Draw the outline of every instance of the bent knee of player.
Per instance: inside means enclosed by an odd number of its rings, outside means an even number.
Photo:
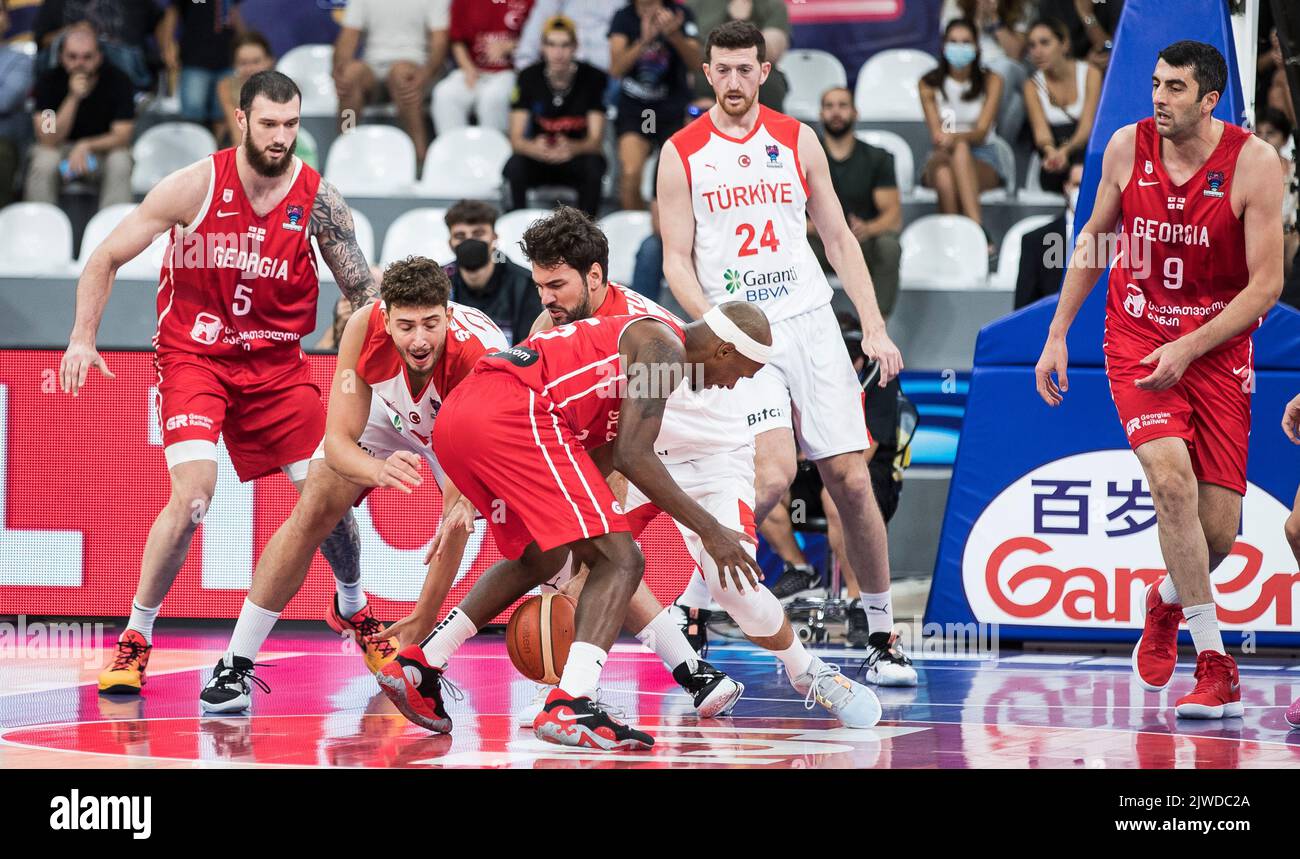
[[[868,499],[872,498],[872,489],[870,477],[865,458],[859,451],[834,456],[817,463],[824,484],[832,496],[849,497]]]
[[[1288,517],[1284,525],[1284,532],[1287,540],[1294,550],[1300,547],[1300,511],[1293,511]]]

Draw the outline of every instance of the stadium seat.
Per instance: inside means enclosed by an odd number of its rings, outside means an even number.
[[[1022,240],[1025,234],[1041,227],[1054,220],[1054,215],[1033,215],[1016,222],[1003,237],[996,271],[989,276],[989,287],[1001,290],[1014,290],[1019,268]]]
[[[83,234],[80,255],[74,266],[77,273],[81,271],[95,250],[121,221],[136,208],[135,204],[116,204],[103,208],[92,217]],[[169,232],[163,232],[156,236],[150,245],[140,254],[120,267],[116,275],[119,279],[157,282],[163,259],[169,239]]]
[[[1063,194],[1046,191],[1042,188],[1040,173],[1042,159],[1038,152],[1034,151],[1028,159],[1025,185],[1018,195],[1018,200],[1022,203],[1028,205],[1055,205],[1065,207],[1065,198]]]
[[[66,214],[55,205],[44,203],[15,203],[0,210],[0,276],[64,274],[72,262],[73,234],[71,223]]]
[[[372,196],[405,196],[411,194],[415,181],[416,159],[414,145],[409,137],[403,130],[389,126],[373,125],[359,127],[348,133],[339,136],[330,147],[326,162],[325,177],[345,195]]]
[[[510,260],[527,269],[531,265],[518,244],[524,232],[533,221],[549,216],[552,210],[547,209],[526,209],[517,210],[501,215],[494,224],[497,235],[497,248],[507,256]]]
[[[987,243],[983,230],[973,221],[961,215],[926,215],[906,227],[901,236],[902,253],[900,279],[904,289],[942,289],[951,290],[984,288],[988,273],[988,256]]]
[[[466,127],[439,134],[430,146],[425,159],[421,181],[415,192],[421,196],[448,199],[468,198],[494,200],[498,199],[503,180],[502,171],[512,152],[508,137],[493,128],[479,127]]]
[[[305,116],[336,116],[338,109],[337,95],[332,77],[333,45],[307,44],[290,49],[277,63],[276,69],[293,79],[302,92],[301,112]]]
[[[620,211],[609,214],[599,221],[599,225],[607,236],[610,254],[608,278],[624,285],[630,285],[634,271],[636,254],[643,240],[653,233],[650,212],[642,211]]]
[[[869,144],[887,150],[893,157],[897,184],[901,195],[905,199],[913,195],[916,187],[915,176],[915,162],[911,148],[900,135],[888,131],[858,130],[855,135],[861,140]]]
[[[145,194],[161,180],[173,172],[200,160],[216,151],[217,143],[212,134],[202,126],[187,122],[164,122],[150,127],[137,139],[132,148],[133,168],[131,178],[131,191],[136,194]]]
[[[383,267],[411,255],[427,256],[441,264],[449,263],[455,257],[448,244],[449,232],[445,222],[446,208],[417,208],[405,212],[393,221],[386,232],[380,257]]]
[[[375,236],[373,227],[366,215],[353,207],[352,214],[357,242],[364,257],[369,264],[374,264],[376,260],[375,251]],[[316,247],[318,277],[321,282],[335,283],[334,275],[319,254],[318,245]]]
[[[924,120],[924,115],[920,103],[917,85],[921,77],[937,65],[935,58],[925,52],[913,49],[893,49],[883,51],[869,58],[860,69],[855,86],[854,101],[861,121],[896,120]]]
[[[813,121],[819,119],[821,98],[825,91],[833,87],[847,86],[847,73],[839,59],[829,52],[811,49],[788,50],[779,63],[780,70],[787,76],[788,91],[784,104],[784,112],[804,121]]]
[[[300,125],[297,134],[295,149],[295,154],[306,164],[319,172],[320,164],[320,158],[319,147],[315,137],[308,129]]]

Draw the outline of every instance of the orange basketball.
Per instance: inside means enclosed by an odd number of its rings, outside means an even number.
[[[573,641],[576,600],[566,595],[557,593],[546,593],[527,599],[511,616],[506,629],[506,641],[509,657],[519,672],[535,682],[553,685],[558,683],[566,663],[570,647]]]

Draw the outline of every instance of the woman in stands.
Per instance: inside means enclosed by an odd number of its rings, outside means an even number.
[[[997,188],[1003,184],[992,130],[1004,84],[1001,76],[983,67],[974,24],[964,19],[954,19],[945,28],[942,53],[938,67],[921,78],[918,86],[926,121],[934,147],[922,177],[923,184],[937,191],[939,211],[946,214],[962,214],[981,224],[980,192]]]
[[[945,8],[944,21],[954,18],[964,18],[975,24],[979,35],[978,44],[983,65],[1003,78],[1004,88],[995,125],[998,135],[1008,142],[1017,139],[1025,123],[1025,106],[1022,96],[1023,85],[1028,78],[1028,72],[1023,61],[1026,57],[1029,25],[1033,17],[1027,0],[956,0]]]
[[[235,118],[235,112],[238,108],[240,91],[245,81],[258,72],[274,69],[276,60],[268,40],[258,31],[246,30],[235,36],[232,42],[232,61],[233,73],[224,79],[218,88],[218,96],[225,119],[225,126],[232,135],[231,145],[238,145],[241,141],[233,137],[238,133],[239,126]]]
[[[1102,75],[1095,66],[1071,56],[1069,37],[1064,24],[1057,20],[1038,20],[1029,29],[1029,53],[1037,71],[1022,87],[1035,146],[1041,156],[1040,185],[1046,191],[1061,193],[1071,164],[1082,163],[1095,118],[1101,91]]]

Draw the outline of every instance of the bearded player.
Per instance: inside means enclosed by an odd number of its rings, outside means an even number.
[[[199,698],[205,712],[237,712],[250,707],[255,657],[284,608],[303,585],[317,544],[375,487],[393,487],[408,494],[421,483],[420,460],[427,461],[443,495],[441,552],[425,557],[430,566],[421,602],[440,606],[453,581],[475,518],[474,510],[447,479],[431,449],[432,430],[443,401],[483,355],[507,347],[503,333],[483,312],[447,301],[451,286],[444,270],[429,258],[413,257],[391,264],[383,274],[380,301],[353,313],[341,337],[322,447],[327,462],[313,467],[298,505],[263,551],[253,577],[253,585],[224,656]],[[402,644],[417,641],[433,629],[435,618],[415,617],[389,629],[359,629],[356,638],[372,672],[379,670],[396,651],[388,641],[400,634]]]
[[[755,581],[761,573],[743,544],[753,538],[722,525],[676,486],[653,451],[668,395],[684,377],[701,387],[728,386],[759,371],[761,364],[725,342],[707,321],[680,328],[666,319],[644,315],[593,318],[541,332],[514,347],[482,358],[471,376],[447,399],[434,431],[434,449],[455,484],[488,519],[496,544],[507,559],[488,570],[420,647],[406,647],[376,677],[401,713],[430,731],[447,732],[452,727],[441,702],[440,684],[449,657],[480,628],[526,592],[552,579],[570,556],[590,569],[576,607],[574,638],[558,688],[552,691],[533,725],[536,736],[551,743],[607,749],[649,749],[653,738],[619,721],[595,701],[601,670],[643,573],[644,561],[605,477],[614,468],[639,485],[661,506],[695,527],[720,568]],[[770,337],[765,317],[749,304],[733,303],[719,310],[757,342]]]
[[[695,390],[685,381],[668,397],[654,451],[678,486],[722,524],[755,537],[753,442],[737,393],[720,387]],[[763,585],[729,587],[696,533],[675,522],[697,567],[679,605],[704,609],[715,599],[751,641],[780,658],[796,691],[821,704],[849,727],[872,727],[882,714],[873,692],[839,675],[839,670],[808,653],[796,637],[778,599]],[[565,207],[526,230],[521,244],[532,265],[544,309],[533,332],[586,319],[644,313],[682,324],[676,317],[653,301],[604,277],[604,255],[587,269],[573,251],[584,243],[607,255],[604,233],[581,212]],[[642,581],[628,607],[626,626],[665,658],[656,639],[642,636],[646,628],[681,639],[677,647],[694,656],[679,626]],[[622,501],[635,538],[661,512],[637,486],[623,481]],[[765,363],[769,353],[750,342],[741,330],[728,330],[722,339],[747,356]],[[580,590],[581,575],[563,589],[572,595]]]
[[[830,303],[833,292],[807,240],[807,217],[812,218],[830,261],[863,322],[863,353],[881,362],[880,385],[885,386],[902,368],[902,356],[887,334],[860,246],[848,227],[830,177],[825,151],[810,127],[758,104],[756,94],[770,72],[762,31],[747,21],[731,21],[713,29],[708,38],[703,69],[718,102],[664,145],[659,164],[658,194],[664,249],[664,274],[674,295],[689,315],[699,317],[715,304],[733,298],[757,303],[772,321],[774,357],[754,380],[739,387],[755,440],[756,520],[762,522],[791,484],[796,472],[796,436],[805,455],[816,463],[825,486],[843,515],[847,559],[863,579],[861,600],[869,625],[866,680],[883,685],[916,685],[917,675],[893,632],[887,537],[863,453],[871,445],[863,414],[863,393]]]
[[[94,341],[118,268],[144,251],[158,234],[171,234],[158,289],[156,347],[160,420],[171,487],[170,499],[156,519],[146,541],[130,618],[117,644],[117,655],[98,678],[101,692],[138,693],[145,680],[154,621],[212,499],[217,475],[217,439],[222,436],[237,475],[246,482],[282,469],[300,491],[325,427],[324,409],[299,340],[315,328],[318,291],[316,260],[309,241],[314,237],[342,292],[357,309],[374,299],[377,291],[355,237],[350,209],[337,190],[294,155],[301,94],[292,80],[276,71],[255,74],[242,86],[238,113],[243,144],[217,153],[165,177],[94,251],[78,282],[75,323],[60,368],[62,390],[76,395],[93,367],[113,379]],[[359,536],[350,514],[330,532],[320,547],[334,571],[338,593],[338,623],[356,632],[376,629],[359,586]]]
[[[1194,689],[1175,704],[1178,717],[1217,718],[1243,715],[1237,666],[1223,647],[1209,576],[1231,550],[1238,531],[1244,494],[1253,378],[1251,334],[1279,296],[1282,284],[1282,178],[1275,150],[1243,129],[1211,116],[1229,80],[1225,59],[1212,45],[1183,40],[1161,50],[1152,77],[1153,116],[1119,129],[1107,143],[1094,210],[1080,233],[1036,374],[1037,391],[1050,406],[1058,405],[1068,389],[1066,335],[1076,313],[1108,262],[1098,245],[1119,226],[1125,241],[1110,270],[1103,347],[1110,390],[1122,425],[1144,471],[1155,506],[1160,545],[1169,574],[1147,589],[1144,627],[1131,661],[1139,683],[1151,692],[1167,688],[1176,667],[1179,621],[1186,620],[1197,654]]]

